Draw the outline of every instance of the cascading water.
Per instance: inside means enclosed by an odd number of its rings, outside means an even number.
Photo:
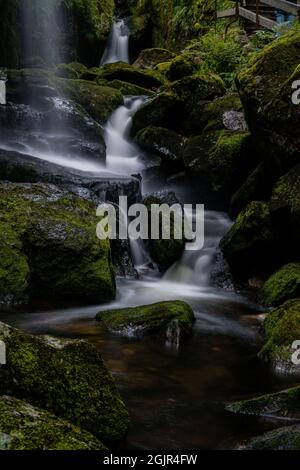
[[[107,47],[103,55],[100,65],[103,65],[120,61],[124,62],[129,63],[129,34],[130,32],[125,20],[121,19],[115,22],[112,29],[108,43]]]

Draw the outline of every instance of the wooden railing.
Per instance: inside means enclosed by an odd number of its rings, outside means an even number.
[[[300,5],[295,4],[288,1],[282,0],[256,0],[256,10],[255,12],[247,8],[247,4],[241,3],[238,0],[235,7],[224,11],[217,12],[217,18],[223,18],[236,17],[237,19],[240,17],[254,23],[259,27],[271,30],[277,25],[276,21],[275,21],[260,14],[259,11],[260,6],[267,5],[275,10],[281,10],[296,17],[300,18]]]

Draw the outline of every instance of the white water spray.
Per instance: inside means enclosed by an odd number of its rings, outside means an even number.
[[[124,62],[129,63],[129,29],[125,22],[126,21],[122,19],[115,22],[112,29],[108,43],[107,47],[104,53],[100,64],[101,66],[107,64],[114,63],[120,61]]]

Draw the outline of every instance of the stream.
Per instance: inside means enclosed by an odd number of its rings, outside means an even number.
[[[226,214],[206,209],[205,216],[205,247],[197,252],[185,251],[181,259],[162,276],[155,267],[142,243],[131,243],[131,249],[139,279],[117,278],[117,299],[110,304],[62,309],[1,313],[1,320],[35,334],[41,334],[88,339],[98,348],[112,373],[131,416],[131,425],[127,440],[122,446],[131,449],[206,449],[231,448],[240,443],[242,439],[252,436],[272,427],[272,422],[234,416],[224,411],[224,402],[282,388],[284,379],[274,377],[266,365],[257,358],[259,347],[259,331],[262,310],[242,295],[236,292],[222,271],[224,266],[218,247],[220,240],[232,225]],[[164,191],[172,191],[182,203],[206,203],[199,197],[198,190],[183,174],[170,178],[160,175],[158,179],[151,172],[151,159],[129,139],[132,116],[145,101],[146,97],[124,97],[124,103],[111,116],[105,128],[105,138],[107,149],[106,167],[85,159],[80,155],[72,164],[72,159],[51,149],[42,153],[38,147],[27,149],[31,155],[62,165],[99,175],[109,173],[128,176],[139,173],[143,176],[142,190],[144,194],[161,189],[163,184]],[[129,330],[126,337],[108,333],[95,321],[95,315],[102,309],[131,307],[180,298],[187,301],[194,310],[196,318],[193,336],[177,348],[157,343],[150,338],[136,339]],[[115,24],[101,64],[122,60],[128,62],[128,28],[123,20],[118,20]]]

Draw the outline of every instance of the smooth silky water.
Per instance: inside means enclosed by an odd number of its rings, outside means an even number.
[[[150,449],[202,449],[229,448],[238,444],[243,439],[272,427],[275,423],[246,418],[238,418],[224,411],[224,402],[282,388],[283,380],[274,377],[256,355],[259,348],[259,331],[262,313],[259,307],[235,292],[230,284],[224,283],[223,287],[214,287],[212,280],[218,257],[218,243],[232,224],[226,214],[212,211],[205,211],[205,247],[198,252],[185,252],[182,258],[162,277],[155,268],[144,245],[138,242],[130,242],[135,265],[140,275],[139,280],[117,279],[117,299],[108,305],[51,310],[48,306],[32,312],[22,311],[1,314],[1,320],[35,334],[44,334],[74,338],[84,338],[92,342],[101,352],[116,381],[118,387],[131,415],[131,424],[127,441],[122,445],[127,448]],[[108,333],[95,320],[95,314],[104,309],[143,305],[173,299],[186,300],[194,309],[196,320],[193,336],[176,348],[161,343],[152,338],[136,339],[130,330],[125,337]],[[143,153],[129,138],[133,113],[144,103],[145,97],[129,97],[124,99],[124,104],[113,113],[105,128],[105,136],[107,147],[107,160],[106,167],[83,158],[72,159],[70,155],[55,152],[51,148],[43,152],[31,146],[26,149],[28,153],[64,166],[103,175],[111,172],[126,175],[143,172],[147,159]],[[118,20],[113,29],[108,48],[101,63],[128,59],[128,31],[123,23]],[[180,185],[172,178],[164,182],[163,188],[175,191],[182,203],[191,202],[206,203],[197,193],[197,188],[192,191],[190,182],[183,179]],[[154,178],[154,183],[143,182],[143,191],[162,188],[161,183]]]

